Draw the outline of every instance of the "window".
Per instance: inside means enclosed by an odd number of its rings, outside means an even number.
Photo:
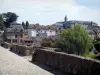
[[[19,41],[22,42],[22,40]]]
[[[20,32],[23,32],[23,29],[21,29]]]
[[[39,36],[39,34],[36,34],[36,36]]]
[[[19,36],[15,35],[15,39],[16,38]]]
[[[14,41],[17,42],[17,40]]]
[[[30,43],[30,41],[27,42]]]
[[[27,41],[24,42],[27,43]]]
[[[15,39],[11,40],[15,43]]]
[[[23,36],[24,35],[20,35],[21,39]]]
[[[33,43],[33,41],[30,42]]]

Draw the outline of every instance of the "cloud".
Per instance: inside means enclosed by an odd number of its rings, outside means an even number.
[[[69,20],[85,20],[94,21],[100,24],[100,20],[99,22],[100,17],[98,16],[100,16],[99,12],[100,14],[100,9],[96,9],[92,8],[82,5],[77,5],[77,0],[0,0],[0,10],[1,8],[0,12],[2,13],[3,12],[11,11],[17,13],[19,16],[19,20],[18,20],[19,22],[28,20],[31,23],[49,24],[52,24],[58,21],[63,21],[64,16],[67,15],[68,15]]]

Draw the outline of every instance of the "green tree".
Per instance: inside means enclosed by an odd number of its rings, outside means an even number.
[[[5,23],[5,27],[9,27],[11,25],[9,24],[15,21],[17,21],[18,15],[16,13],[10,12],[6,12],[8,13],[3,13],[3,18],[5,18],[4,25]]]
[[[25,30],[26,26],[24,22],[22,22],[22,25]]]
[[[61,46],[61,48],[65,51],[69,53],[80,55],[84,55],[88,53],[90,48],[92,47],[92,40],[89,36],[89,35],[85,29],[80,25],[76,25],[75,28],[71,28],[67,29],[61,33],[60,38],[59,42],[60,41],[58,44],[60,44],[59,47]]]
[[[0,29],[3,29],[4,28],[4,24],[3,17],[0,13]]]
[[[26,28],[27,30],[29,26],[29,22],[27,21],[26,21]]]

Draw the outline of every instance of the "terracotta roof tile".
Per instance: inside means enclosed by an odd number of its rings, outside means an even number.
[[[39,25],[34,25],[30,28],[33,29],[38,29],[49,30],[49,29],[52,30],[56,30],[56,26],[45,26],[41,25],[43,26]]]

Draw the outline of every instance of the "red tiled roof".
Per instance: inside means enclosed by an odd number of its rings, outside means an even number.
[[[56,26],[44,26],[38,25],[34,25],[30,27],[32,28],[30,29],[38,29],[49,30],[49,29],[52,30],[56,30]]]

